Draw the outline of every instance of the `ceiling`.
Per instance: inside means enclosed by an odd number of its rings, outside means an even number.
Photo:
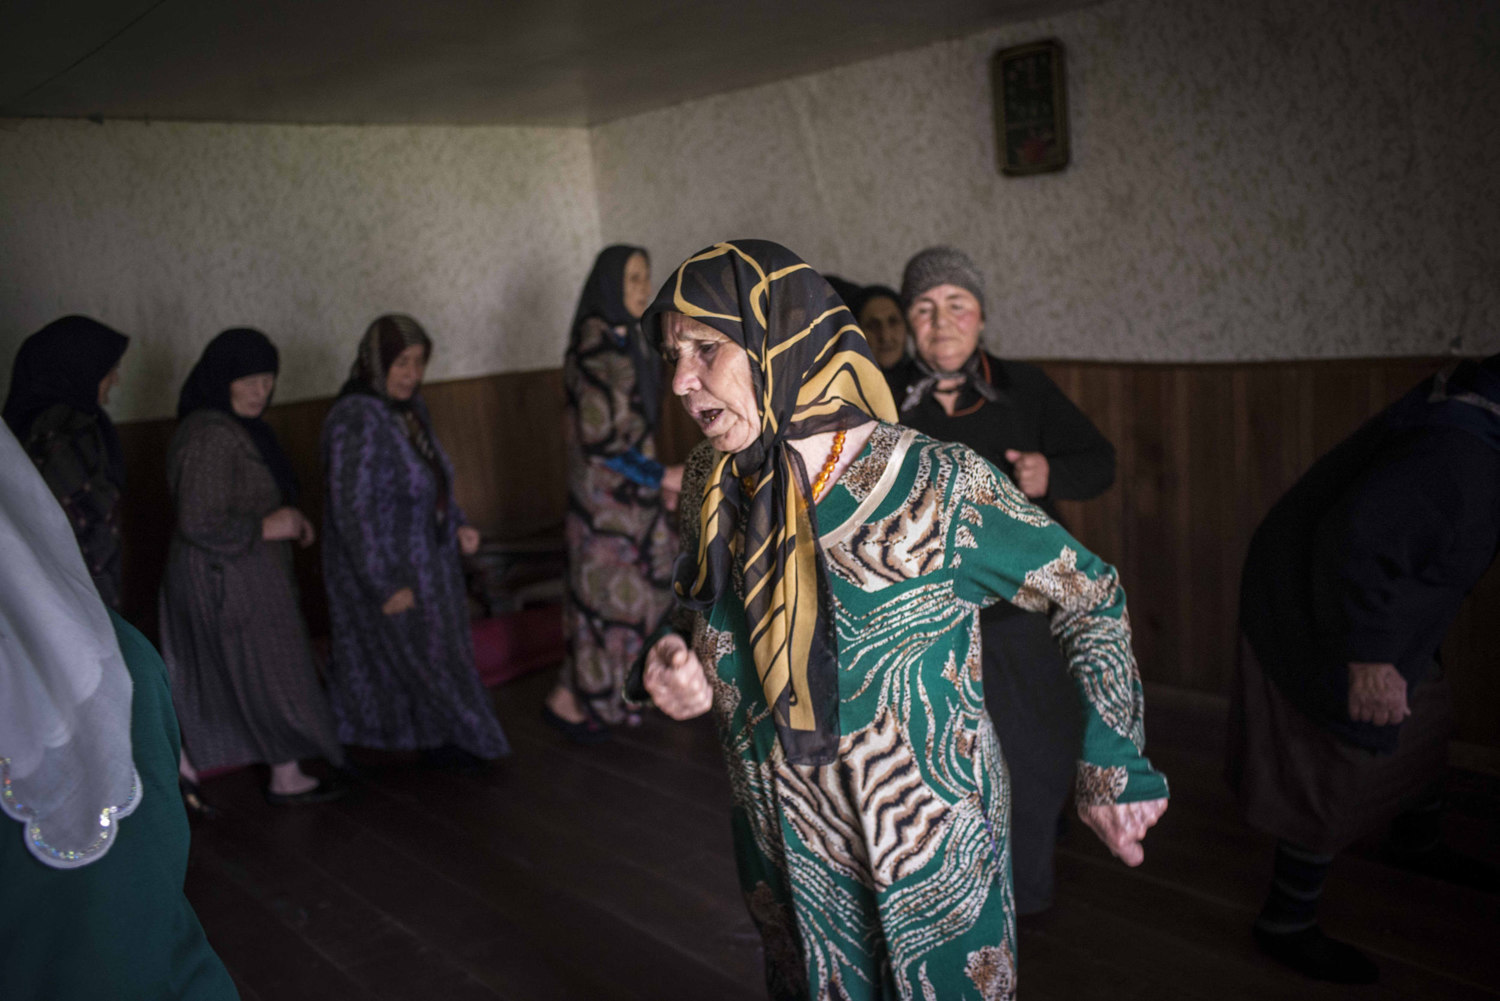
[[[0,115],[244,122],[591,125],[713,94],[815,71],[1096,2],[1092,0],[69,0],[0,0]]]

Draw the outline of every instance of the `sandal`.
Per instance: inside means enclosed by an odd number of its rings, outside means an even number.
[[[184,807],[190,819],[195,818],[205,820],[210,820],[218,817],[220,812],[203,799],[198,784],[179,774],[179,789]]]
[[[276,793],[267,788],[264,793],[267,803],[274,806],[289,806],[310,805],[330,802],[343,798],[348,791],[345,786],[321,780],[316,786],[299,793]]]
[[[583,745],[598,744],[609,740],[611,736],[608,727],[591,716],[582,721],[573,722],[563,718],[544,703],[541,713],[543,721],[558,730],[572,742]]]

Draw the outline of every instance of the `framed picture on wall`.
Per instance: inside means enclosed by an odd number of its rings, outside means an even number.
[[[1007,175],[1023,175],[1062,169],[1069,161],[1064,54],[1061,42],[1046,40],[999,50],[995,53],[991,65],[1000,170]]]

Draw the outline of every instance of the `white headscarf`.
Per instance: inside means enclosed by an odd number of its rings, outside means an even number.
[[[130,736],[132,685],[108,612],[98,596],[64,512],[9,429],[0,426],[0,809],[22,825],[27,849],[45,865],[63,869],[83,866],[103,856],[114,841],[119,821],[138,807],[143,790],[133,763]]]

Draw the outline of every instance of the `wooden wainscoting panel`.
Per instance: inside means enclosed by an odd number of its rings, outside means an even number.
[[[125,423],[118,426],[126,472],[126,484],[121,500],[122,569],[121,614],[154,641],[158,635],[158,592],[175,517],[166,479],[165,457],[176,422],[169,419]]]
[[[443,382],[424,389],[436,432],[455,462],[457,495],[469,519],[489,537],[512,538],[560,527],[566,504],[566,458],[564,452],[564,397],[561,369],[549,369]]]
[[[1059,504],[1061,518],[1081,543],[1118,567],[1127,591],[1142,675],[1149,680],[1212,693],[1226,693],[1234,673],[1240,573],[1251,535],[1268,510],[1312,462],[1374,414],[1445,363],[1441,358],[1415,358],[1196,365],[1042,361],[1041,366],[1116,446],[1117,483],[1096,500]],[[566,503],[561,370],[551,369],[429,384],[424,388],[438,436],[456,463],[458,495],[470,519],[491,537],[515,537],[559,525]],[[120,427],[130,481],[124,503],[126,615],[154,636],[158,585],[173,517],[165,483],[164,458],[174,421],[133,422]],[[1458,697],[1459,737],[1472,744],[1500,748],[1500,721],[1489,708],[1500,701],[1500,571],[1491,570],[1459,615],[1442,653]],[[304,485],[303,509],[321,525],[322,485],[318,439],[331,399],[278,405],[267,414]],[[663,462],[680,462],[702,436],[668,391],[658,442]],[[297,555],[304,610],[315,635],[327,629],[317,547]]]

